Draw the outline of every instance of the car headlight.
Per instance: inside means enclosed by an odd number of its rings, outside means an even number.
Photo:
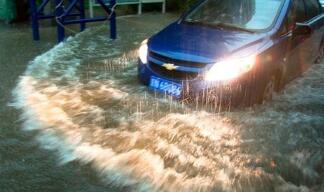
[[[146,64],[148,61],[147,56],[148,58],[148,46],[147,44],[148,40],[144,40],[141,45],[138,52],[139,56],[140,59],[143,64]]]
[[[251,56],[249,57],[236,59],[232,59],[224,60],[214,64],[210,69],[205,75],[205,80],[210,81],[230,80],[240,76],[241,75],[251,70],[253,67],[256,61],[256,56]]]

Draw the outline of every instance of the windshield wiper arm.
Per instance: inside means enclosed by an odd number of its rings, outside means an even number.
[[[208,24],[202,21],[196,20],[184,20],[184,22],[189,24],[196,25],[208,25]]]
[[[248,29],[244,28],[229,24],[225,23],[211,23],[198,20],[184,20],[184,22],[189,24],[196,25],[200,25],[210,27],[214,27],[222,29],[232,29],[238,31],[242,31],[251,33],[255,33],[255,31]]]
[[[244,28],[229,24],[223,23],[216,23],[211,25],[213,25],[213,26],[218,28],[225,29],[231,29],[239,31],[249,32],[250,33],[254,33],[255,31],[248,29]]]

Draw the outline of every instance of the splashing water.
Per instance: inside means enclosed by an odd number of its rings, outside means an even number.
[[[135,191],[324,191],[324,76],[324,64],[315,65],[301,78],[291,83],[284,92],[277,96],[273,102],[247,109],[242,109],[231,112],[210,112],[190,106],[150,92],[143,86],[138,83],[136,66],[137,54],[136,49],[140,41],[159,29],[164,24],[154,23],[156,15],[144,23],[137,18],[120,19],[120,38],[115,41],[106,40],[105,27],[98,27],[84,32],[68,40],[32,61],[14,91],[14,106],[22,110],[22,118],[25,130],[32,130],[38,133],[37,138],[44,148],[57,152],[62,164],[74,161],[90,164],[108,184],[128,187]]]

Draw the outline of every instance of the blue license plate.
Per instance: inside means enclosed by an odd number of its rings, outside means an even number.
[[[166,80],[153,76],[151,76],[150,83],[149,87],[160,92],[166,93],[166,94],[174,96],[179,98],[181,95],[182,89],[182,85],[177,83]]]

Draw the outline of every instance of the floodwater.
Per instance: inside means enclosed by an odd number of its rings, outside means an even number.
[[[82,189],[63,188],[67,191],[212,191],[279,191],[291,192],[324,191],[324,63],[315,65],[300,78],[290,83],[283,92],[277,95],[274,100],[263,105],[244,109],[220,110],[204,105],[200,106],[173,100],[169,97],[151,92],[137,81],[137,49],[141,41],[153,34],[173,20],[174,16],[146,15],[142,17],[125,17],[119,19],[119,38],[115,41],[108,40],[106,25],[98,26],[67,40],[31,61],[24,74],[20,77],[14,90],[11,105],[19,110],[19,120],[22,124],[22,132],[33,133],[32,137],[46,153],[55,154],[58,164],[49,166],[48,172],[55,175],[52,169],[66,166],[62,174],[56,175],[57,179],[70,173],[77,174],[74,169],[84,168],[89,175],[83,173],[74,180],[83,180]],[[29,172],[31,177],[47,170],[43,167]],[[48,191],[57,189],[48,182]],[[39,164],[47,163],[39,159]],[[28,171],[29,167],[19,167]],[[74,182],[71,177],[68,182]],[[60,185],[66,184],[61,180]]]

